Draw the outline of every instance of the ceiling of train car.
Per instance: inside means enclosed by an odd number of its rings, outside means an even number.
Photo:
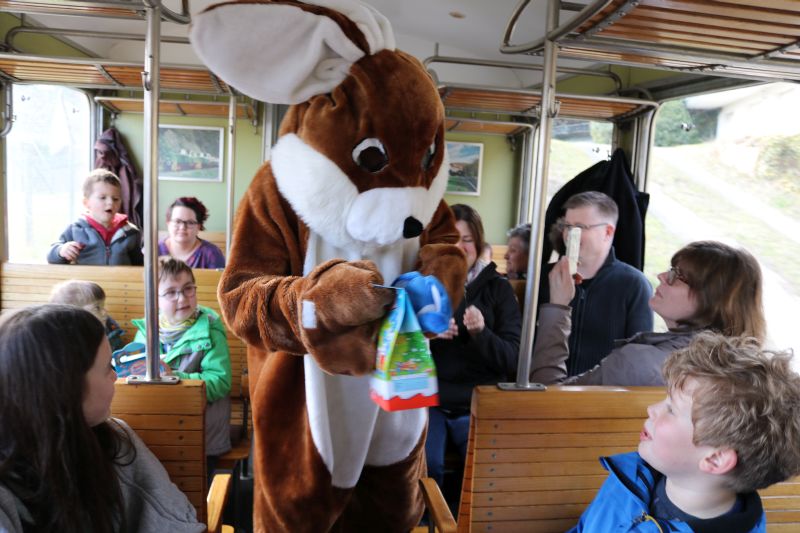
[[[440,43],[439,55],[507,61],[537,65],[542,63],[539,57],[500,54],[499,47],[508,21],[518,0],[402,0],[370,0],[370,4],[386,15],[391,22],[397,36],[398,46],[421,59],[434,55],[435,43]],[[456,81],[513,87],[522,87],[540,82],[540,73],[523,70],[510,71],[502,69],[469,67],[440,64],[433,66],[442,81]],[[145,34],[144,21],[46,15],[25,15],[33,24],[56,28],[89,29],[108,32]],[[121,61],[142,61],[143,42],[79,37],[68,38],[96,56]],[[527,7],[517,27],[524,28],[525,35],[514,35],[515,40],[530,40],[540,36],[544,33],[546,2],[538,1]],[[161,48],[162,62],[176,64],[198,64],[189,46],[164,43]],[[163,22],[162,35],[186,37],[187,26]],[[195,13],[220,0],[190,0],[190,9]],[[164,0],[164,6],[177,10],[179,3],[175,0]],[[586,62],[573,61],[561,64],[568,66],[588,67]],[[571,12],[562,12],[562,17],[573,16]]]

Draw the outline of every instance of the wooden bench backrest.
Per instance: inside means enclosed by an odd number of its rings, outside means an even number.
[[[504,275],[506,272],[506,262],[504,257],[506,253],[507,249],[507,244],[491,244],[492,248],[492,260],[497,266],[497,270],[499,273]]]
[[[524,312],[525,293],[526,287],[526,280],[508,280],[514,291],[521,314],[525,313]]]
[[[199,380],[184,380],[176,385],[149,385],[145,384],[131,385],[120,379],[115,385],[115,394],[111,409],[112,416],[124,420],[139,436],[165,467],[171,479],[186,495],[197,510],[198,520],[206,522],[206,498],[207,488],[205,443],[204,434],[206,397],[204,382]]]
[[[562,532],[574,526],[608,474],[597,461],[599,457],[636,450],[648,405],[664,399],[665,389],[653,387],[552,387],[543,392],[502,392],[495,387],[478,387],[473,395],[470,434],[458,522],[459,532]],[[796,478],[760,492],[767,515],[769,533],[800,531],[800,479]]]
[[[98,283],[106,292],[106,307],[110,316],[116,320],[126,332],[125,342],[132,341],[136,331],[131,321],[144,316],[144,281],[143,267],[21,264],[3,263],[0,267],[0,311],[47,302],[53,285],[64,280],[73,279],[89,280]],[[247,366],[245,344],[229,331],[227,337],[230,350],[232,370],[232,420],[241,420],[241,403],[234,400],[241,396],[241,377]],[[216,294],[221,272],[216,270],[194,269],[196,282],[198,303],[220,312]]]

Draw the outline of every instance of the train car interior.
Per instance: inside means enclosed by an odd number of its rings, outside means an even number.
[[[800,303],[800,8],[797,0],[495,0],[367,0],[392,23],[399,47],[421,61],[437,85],[444,108],[450,172],[445,201],[470,205],[480,213],[498,270],[504,273],[507,230],[527,221],[532,227],[527,282],[515,288],[523,314],[519,370],[511,391],[483,388],[473,396],[471,429],[466,466],[449,471],[455,487],[445,491],[452,508],[426,491],[434,531],[562,531],[575,522],[607,474],[593,457],[635,446],[644,408],[657,393],[649,389],[551,387],[544,396],[527,393],[541,277],[551,251],[545,219],[549,201],[568,181],[593,166],[619,156],[643,202],[644,246],[639,267],[655,288],[674,251],[691,241],[713,239],[748,249],[760,260],[769,347],[800,351],[800,338],[793,317]],[[144,268],[75,267],[83,277],[108,283],[109,310],[133,339],[132,319],[157,315],[154,286],[156,243],[166,232],[165,209],[178,196],[197,196],[212,213],[201,236],[230,251],[236,208],[259,167],[269,157],[287,107],[250,98],[212,73],[193,52],[188,38],[192,17],[218,0],[0,0],[0,139],[4,186],[0,190],[0,307],[3,311],[46,301],[52,284],[74,276],[62,266],[45,264],[50,243],[81,211],[81,182],[94,165],[96,139],[111,129],[123,140],[142,189],[139,209],[145,237]],[[246,346],[229,331],[234,375],[234,416],[240,443],[226,463],[234,473],[231,499],[240,507],[223,518],[241,532],[252,528],[241,507],[248,490],[247,458],[251,442]],[[800,530],[800,482],[796,478],[763,492],[770,533]],[[215,294],[220,272],[207,272],[197,278],[203,304],[219,310]],[[192,502],[202,510],[202,483],[191,485]],[[207,140],[202,149],[188,141],[196,134]],[[572,395],[585,393],[591,402],[572,402]],[[159,445],[170,445],[153,430],[150,438]]]

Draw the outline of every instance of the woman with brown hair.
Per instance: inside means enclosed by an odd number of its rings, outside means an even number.
[[[204,223],[208,218],[208,210],[202,202],[194,197],[179,197],[169,207],[166,214],[168,236],[159,242],[159,256],[167,255],[183,261],[192,268],[210,269],[225,268],[225,259],[223,253],[216,245],[199,237],[198,232],[205,229]]]
[[[711,330],[729,336],[751,336],[763,343],[766,329],[762,303],[762,276],[757,260],[745,249],[737,249],[716,241],[698,241],[686,245],[673,255],[670,268],[658,275],[660,283],[649,302],[650,308],[664,319],[669,329],[664,333],[642,332],[621,342],[593,369],[567,379],[566,362],[569,352],[567,343],[571,328],[569,303],[573,297],[575,288],[565,259],[560,260],[550,272],[551,303],[539,307],[539,323],[532,362],[531,381],[546,383],[646,386],[664,385],[661,367],[668,354],[687,345],[698,331]]]
[[[50,304],[22,309],[4,316],[0,321],[0,481],[0,531],[4,533],[87,531],[98,533],[169,531],[187,533],[199,533],[207,529],[196,520],[195,510],[184,494],[171,482],[165,469],[134,432],[123,421],[109,417],[115,387],[116,374],[111,364],[111,351],[102,323],[88,311],[69,305]]]
[[[495,263],[485,262],[477,256],[485,242],[482,221],[476,210],[465,204],[451,205],[460,237],[458,245],[466,254],[468,269],[464,298],[451,319],[449,329],[431,341],[430,346],[437,370],[440,406],[430,408],[426,452],[429,475],[441,485],[443,480],[445,447],[448,441],[452,441],[465,458],[469,420],[469,409],[473,387],[477,385],[493,384],[510,380],[516,371],[521,327],[521,317],[512,287],[506,279],[497,273]]]

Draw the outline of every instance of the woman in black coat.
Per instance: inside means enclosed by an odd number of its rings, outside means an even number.
[[[475,386],[512,380],[516,372],[519,348],[521,325],[520,311],[512,288],[508,281],[496,272],[496,265],[479,260],[477,251],[484,247],[484,234],[480,215],[472,208],[462,203],[451,206],[455,215],[457,228],[460,234],[459,246],[465,251],[469,268],[463,301],[455,311],[448,330],[431,341],[431,350],[437,367],[440,407],[429,408],[429,425],[426,447],[428,474],[442,486],[444,456],[448,438],[458,447],[463,459],[466,455],[471,395]]]

